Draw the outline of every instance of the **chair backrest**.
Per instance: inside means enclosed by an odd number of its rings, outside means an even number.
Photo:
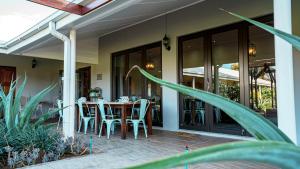
[[[84,97],[80,97],[82,98],[79,98],[77,102],[78,104],[80,115],[82,117],[84,117],[83,109],[83,105],[86,104],[86,98]]]
[[[195,106],[196,110],[204,109],[204,105],[203,101],[199,100],[195,100]]]
[[[63,116],[63,112],[62,107],[63,109],[63,104],[62,100],[58,99],[57,100],[57,105],[59,110],[58,113],[59,111],[59,116],[62,117]]]
[[[191,110],[192,108],[192,99],[188,98],[184,98],[184,110]]]
[[[139,112],[139,120],[145,119],[144,118],[147,112],[148,108],[150,104],[150,101],[146,99],[141,99],[139,100],[135,102],[134,101],[132,112],[131,119],[133,119],[134,113],[134,109],[136,104],[139,103],[140,103]]]
[[[105,101],[102,99],[98,99],[97,103],[98,109],[99,107],[99,112],[102,119],[105,120],[106,118],[105,108],[104,103]],[[109,107],[108,111],[110,114],[113,120],[112,111],[110,105],[107,106]]]

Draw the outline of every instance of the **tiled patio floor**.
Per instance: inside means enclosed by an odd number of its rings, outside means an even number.
[[[154,130],[154,134],[147,139],[145,139],[141,132],[137,141],[133,139],[132,133],[128,133],[128,138],[125,140],[120,139],[120,135],[117,133],[108,140],[104,137],[100,138],[94,135],[93,139],[94,145],[94,154],[86,156],[67,159],[29,167],[27,168],[34,169],[99,169],[122,168],[128,166],[139,164],[175,154],[180,153],[185,151],[185,145],[189,145],[191,150],[207,146],[233,141],[234,140],[196,135],[162,131],[158,130]],[[258,164],[246,162],[221,162],[223,163],[199,164],[188,167],[191,169],[220,169],[264,169],[271,168],[273,167],[263,164]],[[84,138],[88,139],[88,135]],[[177,168],[183,168],[182,166]]]

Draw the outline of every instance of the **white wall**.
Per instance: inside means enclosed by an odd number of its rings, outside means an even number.
[[[52,38],[49,43],[46,43],[46,45],[40,45],[42,46],[34,49],[28,50],[22,54],[29,56],[32,56],[41,58],[45,58],[59,60],[63,60],[64,50],[63,52],[64,48],[63,42],[57,39]],[[88,63],[98,63],[98,38],[95,37],[93,38],[82,39],[78,38],[77,43],[77,53],[76,60],[77,62]]]
[[[238,21],[237,19],[219,10],[220,7],[250,17],[260,16],[272,13],[273,9],[272,1],[268,0],[239,0],[238,2],[235,0],[210,0],[168,15],[167,26],[168,28],[167,33],[171,40],[171,51],[162,50],[162,61],[163,79],[168,81],[177,83],[177,78],[178,74],[177,67],[177,38],[180,36],[231,23]],[[165,33],[165,17],[161,17],[146,22],[108,35],[99,39],[99,65],[92,66],[92,72],[95,74],[99,73],[103,74],[103,80],[97,81],[93,74],[92,81],[92,85],[101,87],[103,90],[104,98],[110,100],[111,82],[111,54],[115,52],[155,42],[160,41],[163,37]],[[177,130],[178,128],[179,115],[178,110],[178,93],[169,89],[163,88],[163,117],[164,121],[163,125],[165,129],[172,130]]]
[[[32,69],[32,59],[34,58],[29,57],[10,55],[0,54],[0,66],[7,66],[16,67],[16,71],[17,77],[24,76],[25,72],[26,74],[28,79],[27,86],[24,92],[24,96],[28,97],[36,94],[40,91],[52,84],[58,82],[59,73],[59,69],[62,65],[62,62],[60,61],[46,59],[42,59],[36,58],[37,62],[36,68]],[[57,87],[46,97],[43,99],[46,101],[50,101],[55,99],[58,95],[58,87]]]

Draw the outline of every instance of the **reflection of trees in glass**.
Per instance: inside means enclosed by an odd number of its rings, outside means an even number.
[[[238,82],[234,81],[228,81],[222,80],[221,82],[220,80],[219,89],[220,95],[236,102],[240,102],[240,90],[239,92],[240,88]]]
[[[271,87],[265,86],[260,86],[257,94],[258,96],[258,104],[255,108],[261,111],[265,111],[265,113],[267,109],[273,109],[272,104],[272,92]],[[255,90],[253,90],[254,95],[255,94]]]

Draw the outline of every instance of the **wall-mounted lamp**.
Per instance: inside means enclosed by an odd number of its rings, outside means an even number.
[[[170,51],[171,47],[170,46],[170,39],[171,38],[167,37],[166,33],[163,39],[163,44],[168,51]]]
[[[248,53],[250,57],[255,57],[256,55],[256,51],[257,53],[256,49],[256,45],[252,43],[250,43],[249,46]]]
[[[152,70],[155,68],[155,65],[152,63],[147,63],[145,67],[147,68],[145,69]]]
[[[35,59],[33,59],[32,62],[32,68],[35,68],[37,64],[37,60]]]

